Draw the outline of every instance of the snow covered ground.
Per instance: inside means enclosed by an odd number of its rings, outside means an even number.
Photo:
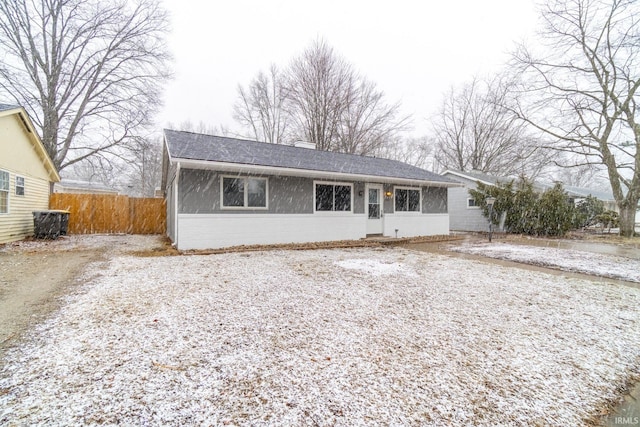
[[[141,258],[120,254],[87,275],[85,285],[68,298],[58,314],[32,332],[21,347],[7,353],[0,375],[0,425],[52,424],[203,425],[580,425],[634,375],[640,375],[640,289],[552,275],[404,249],[367,248],[305,251],[278,251],[199,256]]]
[[[503,243],[495,242],[490,244],[485,242],[477,242],[458,246],[451,246],[449,250],[465,253],[473,254],[555,268],[567,271],[577,272],[640,283],[640,260],[618,256],[599,254],[584,251]]]
[[[7,252],[33,252],[56,251],[66,251],[90,249],[102,249],[109,250],[111,254],[131,252],[138,250],[152,249],[163,245],[162,240],[158,235],[136,235],[134,236],[122,234],[89,234],[87,235],[72,235],[62,236],[55,240],[43,239],[37,239],[23,240],[0,245],[0,253]]]

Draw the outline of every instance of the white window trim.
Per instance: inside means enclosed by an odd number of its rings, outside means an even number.
[[[467,198],[466,207],[468,209],[472,210],[476,210],[480,209],[480,206],[469,206],[469,201],[474,200],[473,198]]]
[[[393,196],[393,205],[394,213],[400,215],[411,215],[422,214],[422,188],[418,187],[394,186]],[[414,190],[418,191],[419,195],[419,211],[398,211],[396,208],[396,197],[395,197],[397,189],[404,190]]]
[[[261,177],[242,175],[220,175],[220,206],[221,210],[237,211],[256,210],[267,211],[269,208],[269,182],[268,177]],[[224,206],[224,178],[236,179],[240,179],[244,180],[244,206]],[[248,194],[247,187],[248,189],[247,180],[251,179],[265,180],[265,207],[260,207],[248,206]]]
[[[6,170],[0,169],[0,172],[3,172],[8,174],[8,181],[7,179],[8,185],[8,189],[6,190],[0,190],[1,191],[6,191],[7,195],[7,211],[5,212],[0,212],[0,215],[9,215],[10,213],[11,193],[11,174],[10,172]]]
[[[14,189],[14,195],[18,197],[25,197],[26,195],[26,181],[25,177],[17,175],[16,175],[14,179],[15,184]],[[23,190],[23,194],[19,195],[17,192],[19,187],[18,184],[18,178],[22,179],[22,186],[20,186]]]
[[[322,181],[317,181],[313,180],[313,210],[314,214],[325,215],[353,214],[354,196],[354,184],[349,182]],[[346,211],[320,211],[316,210],[316,189],[317,185],[348,186],[350,187],[350,209]],[[334,204],[335,206],[335,199]]]

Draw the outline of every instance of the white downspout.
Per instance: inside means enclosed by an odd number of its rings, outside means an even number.
[[[178,211],[179,201],[180,200],[178,190],[179,192],[179,182],[181,166],[178,161],[176,171],[176,176],[174,180],[174,222],[175,240],[176,246],[179,250],[180,247],[179,240],[178,215]]]

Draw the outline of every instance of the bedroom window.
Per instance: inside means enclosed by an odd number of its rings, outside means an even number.
[[[24,177],[16,176],[15,179],[15,194],[18,196],[24,196],[25,194],[25,179]]]
[[[420,212],[420,189],[400,188],[395,188],[395,212]]]
[[[315,211],[333,212],[331,211],[339,211],[343,212],[352,210],[351,204],[352,196],[352,184],[316,183],[315,186]]]
[[[9,203],[9,183],[10,177],[8,172],[0,170],[0,214],[4,214],[8,213]]]
[[[222,190],[222,208],[248,208],[267,209],[267,178],[231,177],[223,177],[221,182]]]

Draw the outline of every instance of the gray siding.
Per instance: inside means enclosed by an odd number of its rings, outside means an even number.
[[[313,189],[314,180],[310,178],[294,177],[267,176],[268,182],[268,209],[248,209],[234,210],[220,209],[220,176],[232,176],[234,175],[207,170],[182,169],[179,184],[179,212],[190,214],[230,213],[245,214],[257,213],[294,214],[312,214],[314,210]],[[355,182],[353,188],[353,205],[354,213],[364,213],[364,192],[365,184],[361,182]],[[363,195],[358,195],[361,190]]]
[[[269,212],[281,214],[312,214],[314,209],[313,204],[313,180],[305,178],[295,177],[277,177],[273,176],[269,178]]]
[[[468,208],[469,189],[475,189],[477,186],[475,182],[458,177],[451,176],[449,177],[465,184],[465,187],[459,188],[448,188],[450,223],[450,230],[469,231],[488,231],[488,220],[482,214],[482,210],[478,208]]]
[[[353,203],[353,209],[355,214],[364,214],[365,210],[365,196],[366,198],[365,189],[365,182],[354,182],[353,193],[354,200]],[[362,196],[360,196],[360,192],[362,192]]]
[[[179,213],[213,213],[217,208],[219,211],[219,186],[216,172],[208,170],[202,170],[182,169],[180,172],[178,209]]]
[[[236,210],[220,209],[220,182],[221,176],[235,176],[235,175],[208,170],[182,169],[180,174],[179,187],[179,213],[192,214],[232,213],[237,214],[267,213],[282,214],[312,214],[314,210],[313,185],[314,181],[332,182],[327,180],[315,180],[310,178],[279,176],[267,176],[268,182],[268,209],[244,209]],[[447,189],[439,187],[422,187],[422,212],[426,214],[443,213],[448,213]],[[353,182],[353,208],[354,214],[365,214],[365,182]],[[394,197],[388,198],[384,196],[384,212],[390,214],[394,213]],[[394,191],[394,184],[383,184],[383,192]],[[168,193],[168,208],[173,205],[173,195]],[[168,211],[168,219],[172,217],[172,212]]]

